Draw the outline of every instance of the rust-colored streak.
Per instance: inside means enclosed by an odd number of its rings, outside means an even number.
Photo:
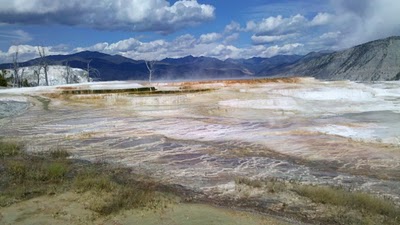
[[[268,78],[252,79],[248,79],[228,80],[212,80],[196,81],[192,81],[176,83],[182,86],[187,86],[203,84],[213,84],[217,83],[228,84],[252,84],[273,83],[299,83],[301,79],[302,78],[295,77],[292,77],[288,78]]]

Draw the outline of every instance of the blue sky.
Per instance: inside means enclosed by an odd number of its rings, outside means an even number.
[[[37,57],[37,46],[44,46],[48,54],[68,54],[85,50],[98,51],[110,54],[118,54],[135,59],[160,59],[168,57],[182,57],[187,55],[216,57],[221,59],[234,58],[269,57],[280,54],[305,54],[311,51],[332,50],[339,50],[376,39],[400,34],[400,0],[359,0],[355,1],[343,0],[250,0],[243,1],[209,0],[78,0],[0,0],[0,63],[10,61],[10,56],[18,49],[22,61]]]

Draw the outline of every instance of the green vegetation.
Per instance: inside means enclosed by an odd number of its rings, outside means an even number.
[[[71,191],[89,196],[87,200],[88,204],[88,208],[100,215],[108,215],[126,209],[136,208],[153,209],[160,207],[165,207],[173,199],[164,194],[155,191],[155,183],[145,178],[146,182],[137,182],[138,177],[125,168],[111,167],[110,165],[97,163],[92,164],[87,162],[70,159],[70,153],[63,149],[58,148],[47,153],[29,154],[23,151],[23,146],[15,142],[0,140],[0,165],[4,165],[0,170],[0,207],[5,207],[15,203],[35,197],[48,194],[53,195]]]
[[[65,159],[69,157],[70,155],[70,153],[64,149],[59,148],[55,148],[57,149],[51,150],[49,154],[50,154],[51,158],[56,159]]]
[[[22,145],[16,142],[12,141],[6,141],[8,142],[2,141],[0,139],[0,157],[4,158],[5,157],[10,157],[19,155],[21,153]]]
[[[7,72],[6,70],[2,70],[0,73],[0,86],[5,87],[9,86],[8,85],[8,82],[6,78]]]
[[[22,87],[30,87],[31,86],[28,81],[27,79],[24,79],[22,83]]]

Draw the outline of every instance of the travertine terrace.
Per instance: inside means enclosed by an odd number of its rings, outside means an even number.
[[[152,176],[167,183],[176,184],[210,195],[228,195],[235,190],[235,177],[269,178],[273,177],[285,180],[294,180],[305,183],[339,185],[386,196],[400,202],[400,82],[383,82],[371,84],[356,83],[347,81],[325,82],[309,78],[274,79],[184,82],[155,82],[151,84],[156,89],[145,89],[150,85],[128,82],[90,83],[71,86],[0,90],[0,130],[1,136],[20,139],[29,142],[28,151],[34,151],[50,149],[56,146],[70,150],[75,158],[116,163],[132,167],[135,171]],[[107,90],[107,93],[85,91],[72,93],[66,90]]]

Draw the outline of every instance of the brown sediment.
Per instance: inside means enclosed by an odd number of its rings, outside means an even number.
[[[137,94],[150,93],[155,91],[157,90],[153,87],[142,87],[138,88],[120,89],[94,89],[96,90],[90,89],[79,89],[65,90],[65,89],[60,93],[66,95],[71,94],[69,95],[84,94],[101,94],[128,93]]]
[[[74,95],[80,95],[103,94],[124,94],[143,95],[166,94],[194,93],[211,91],[217,89],[220,87],[238,84],[253,84],[276,83],[299,83],[302,78],[298,77],[291,77],[289,78],[259,78],[249,79],[215,80],[194,81],[176,82],[169,82],[161,84],[154,83],[156,87],[159,85],[164,86],[175,87],[179,87],[179,89],[158,89],[153,86],[148,86],[136,88],[112,89],[90,89],[89,85],[79,86],[68,86],[56,87],[55,92],[45,93],[43,95],[53,98],[59,98],[62,94],[63,96]],[[222,85],[220,86],[214,86],[216,85]]]
[[[214,89],[209,88],[187,89],[183,88],[178,90],[158,90],[154,87],[140,87],[142,88],[119,89],[104,89],[98,90],[73,88],[69,89],[62,89],[61,93],[46,93],[43,95],[54,98],[57,98],[63,95],[65,96],[72,95],[92,95],[117,94],[140,95],[149,95],[164,94],[162,95],[169,94],[175,94],[194,93],[211,91]]]
[[[168,83],[169,86],[180,86],[181,89],[190,89],[197,88],[198,85],[211,85],[220,84],[224,86],[228,85],[243,84],[254,84],[275,83],[298,83],[302,80],[301,79],[300,77],[290,77],[286,78],[265,78],[243,79],[221,80],[212,80],[196,81],[174,82]]]
[[[77,90],[83,87],[81,85],[80,87],[74,86],[63,86],[59,87],[56,87],[56,89],[61,90]]]
[[[250,79],[246,79],[218,80],[212,80],[198,81],[178,82],[177,83],[183,86],[187,86],[199,84],[211,84],[215,83],[230,84],[250,84],[271,83],[299,83],[302,79],[298,77],[289,77],[287,78],[260,78]]]

